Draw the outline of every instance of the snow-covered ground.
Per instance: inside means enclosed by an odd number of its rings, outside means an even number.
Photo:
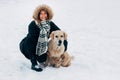
[[[12,0],[0,0],[0,80],[54,80],[120,80],[120,1],[118,0],[63,0]],[[32,15],[34,10],[36,6],[43,3],[47,4],[52,7],[52,8],[54,12],[54,16],[53,21],[63,30],[68,33],[68,39],[69,43],[68,52],[76,58],[72,61],[72,65],[68,68],[64,68],[62,67],[58,69],[49,67],[45,68],[43,72],[36,72],[31,70],[30,67],[31,65],[29,61],[23,56],[19,50],[19,42],[26,36],[27,32],[28,26],[32,19]]]

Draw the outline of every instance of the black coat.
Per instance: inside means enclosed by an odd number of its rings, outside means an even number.
[[[31,60],[32,64],[37,64],[36,61],[36,60],[40,62],[44,62],[46,60],[46,56],[48,55],[45,54],[38,57],[35,53],[36,53],[36,47],[39,35],[40,29],[36,24],[35,21],[33,21],[29,24],[28,29],[28,33],[26,37],[20,42],[20,50],[24,55],[25,57]],[[58,28],[51,20],[50,25],[50,33],[53,31],[60,30],[60,28]],[[66,51],[67,47],[67,41],[64,41],[65,49]]]

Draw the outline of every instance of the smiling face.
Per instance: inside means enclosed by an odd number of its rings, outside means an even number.
[[[56,42],[58,46],[61,46],[66,38],[66,33],[65,33],[62,31],[53,31],[50,36],[54,41],[55,42]]]
[[[46,20],[47,20],[48,16],[47,12],[45,10],[41,10],[39,16],[41,21]]]

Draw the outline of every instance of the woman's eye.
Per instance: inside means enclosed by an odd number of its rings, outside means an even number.
[[[58,38],[58,36],[54,36],[57,38]]]

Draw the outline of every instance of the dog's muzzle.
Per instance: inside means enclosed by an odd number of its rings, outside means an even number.
[[[60,39],[58,42],[58,46],[61,46],[62,42]]]

